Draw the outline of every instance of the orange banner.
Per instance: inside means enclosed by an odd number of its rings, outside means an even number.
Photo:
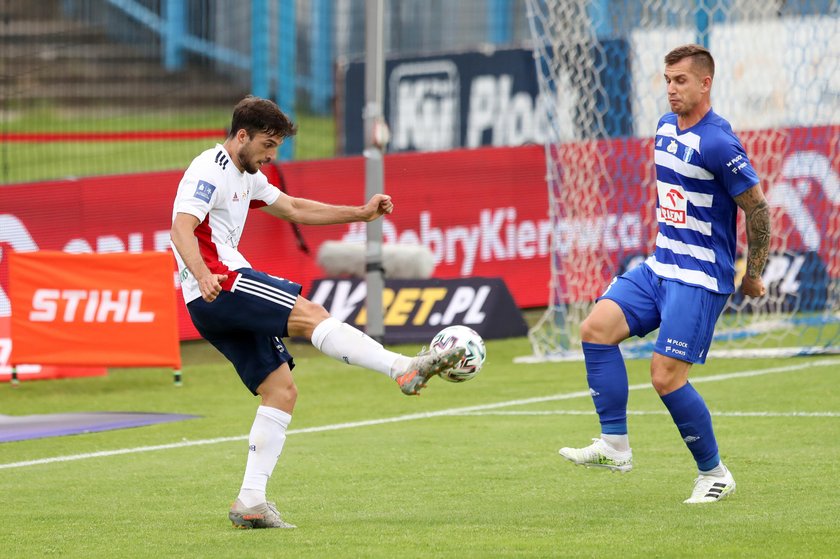
[[[9,254],[9,286],[12,315],[11,326],[12,352],[10,360],[12,364],[34,363],[56,365],[167,366],[180,369],[181,363],[178,337],[172,254],[156,252],[99,254],[70,254],[55,250]]]

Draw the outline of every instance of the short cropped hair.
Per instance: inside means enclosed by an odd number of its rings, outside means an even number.
[[[240,129],[245,129],[248,134],[249,138],[253,138],[256,134],[261,132],[271,136],[278,135],[282,138],[294,136],[297,132],[297,126],[273,101],[250,95],[240,101],[234,108],[229,135],[232,139]]]
[[[692,67],[696,68],[714,78],[715,66],[714,60],[709,50],[697,44],[688,44],[676,48],[672,50],[665,56],[664,60],[666,65],[672,65],[686,58],[692,58]]]

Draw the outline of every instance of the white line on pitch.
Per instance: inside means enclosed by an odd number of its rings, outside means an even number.
[[[496,409],[500,408],[563,400],[589,396],[589,390],[558,394],[550,396],[513,400],[488,404],[449,409],[353,422],[341,423],[291,430],[287,431],[287,435],[291,435],[331,431],[446,416],[450,416]],[[0,469],[15,468],[104,457],[222,443],[236,441],[247,440],[247,435],[188,441],[167,444],[119,449],[89,453],[63,456],[0,464]],[[840,365],[840,359],[822,359],[815,361],[809,361],[787,366],[698,377],[692,379],[692,383],[711,382],[798,371],[806,369]],[[629,390],[638,390],[650,387],[648,383],[630,385]]]
[[[840,417],[840,412],[803,412],[799,411],[787,412],[772,412],[768,411],[750,412],[735,411],[731,412],[723,412],[711,411],[712,417],[831,417]],[[486,411],[468,412],[452,415],[469,416],[522,416],[565,415],[595,415],[595,411],[575,410],[534,410],[530,411]],[[667,410],[634,411],[628,410],[627,415],[670,415]]]

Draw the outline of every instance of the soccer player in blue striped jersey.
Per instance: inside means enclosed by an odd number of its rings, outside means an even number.
[[[664,59],[668,100],[672,111],[661,118],[656,131],[654,154],[656,174],[656,211],[658,226],[655,251],[643,264],[614,279],[581,326],[581,336],[589,387],[601,425],[601,436],[585,448],[561,448],[560,455],[577,464],[627,472],[633,468],[627,426],[628,378],[618,343],[632,336],[643,336],[659,328],[650,368],[652,382],[696,462],[699,473],[686,504],[716,502],[734,492],[736,484],[731,472],[721,461],[708,407],[687,378],[692,364],[705,362],[716,322],[730,294],[734,292],[737,208],[744,210],[748,245],[745,275],[740,286],[745,296],[760,297],[766,292],[761,276],[768,256],[771,232],[769,210],[756,174],[743,147],[727,121],[712,110],[710,95],[714,76],[714,59],[708,50],[698,45],[684,45],[669,52]]]

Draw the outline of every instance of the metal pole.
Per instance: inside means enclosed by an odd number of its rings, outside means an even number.
[[[268,12],[267,0],[252,0],[251,6],[251,93],[256,96],[266,98],[269,94],[268,71],[268,46],[269,42],[268,35]]]
[[[365,147],[364,151],[365,165],[365,199],[384,191],[384,152],[387,136],[383,113],[384,83],[384,49],[383,42],[384,0],[366,0],[365,110],[363,115],[364,121]],[[367,304],[367,335],[380,342],[384,339],[383,308],[383,295],[384,283],[382,257],[382,219],[367,223],[366,266]]]
[[[295,96],[297,80],[297,75],[295,66],[296,56],[296,5],[295,0],[280,0],[277,21],[278,35],[277,39],[276,98],[277,103],[280,107],[290,118],[295,119]],[[284,139],[279,149],[279,160],[284,161],[289,161],[293,159],[294,151],[294,137]]]
[[[187,6],[185,0],[167,0],[164,7],[164,65],[167,71],[173,71],[180,70],[184,64],[184,58],[183,51],[181,47],[181,38],[186,34],[187,28]]]

